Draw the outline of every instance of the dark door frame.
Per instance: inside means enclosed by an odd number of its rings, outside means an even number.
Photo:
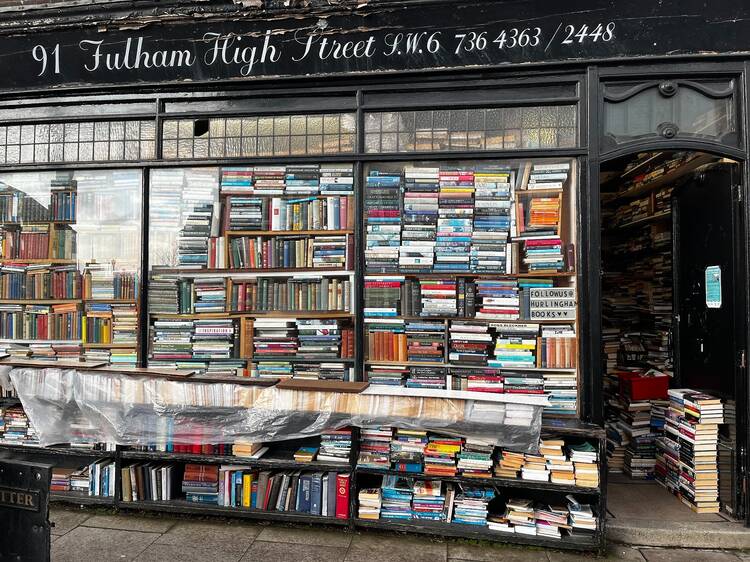
[[[740,207],[739,216],[744,232],[738,267],[738,304],[746,326],[750,327],[750,244],[747,237],[750,227],[750,144],[747,137],[750,132],[750,61],[742,63],[698,63],[689,66],[680,64],[618,67],[589,67],[587,73],[587,99],[589,111],[588,128],[589,149],[588,172],[589,182],[586,205],[581,214],[589,218],[589,224],[585,225],[587,247],[582,249],[588,259],[587,280],[590,300],[589,315],[589,363],[593,369],[591,396],[592,421],[604,424],[602,390],[603,378],[601,344],[601,253],[600,170],[601,164],[629,154],[652,150],[687,150],[700,151],[734,159],[740,162],[742,183],[737,189],[736,198]],[[656,76],[692,76],[697,75],[734,75],[738,81],[738,125],[742,148],[732,148],[712,142],[693,139],[655,139],[629,144],[601,155],[599,142],[603,121],[603,102],[600,85],[604,78],[652,79]],[[737,453],[738,485],[743,492],[743,505],[739,506],[746,525],[750,527],[750,498],[747,489],[749,469],[748,451],[750,447],[750,389],[747,378],[747,366],[740,369],[737,382],[738,401],[744,399],[744,407],[737,407],[737,425],[738,447]],[[750,328],[743,338],[745,356],[750,348]]]

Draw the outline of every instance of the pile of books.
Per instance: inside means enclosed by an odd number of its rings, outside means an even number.
[[[253,321],[253,355],[261,357],[288,356],[296,356],[299,345],[296,328],[297,324],[294,319],[284,318],[258,318]]]
[[[220,190],[223,193],[236,193],[251,192],[254,182],[253,167],[225,167],[221,169]]]
[[[361,488],[358,493],[358,517],[361,519],[372,519],[376,520],[380,518],[381,507],[382,505],[381,492],[381,488]]]
[[[348,462],[350,457],[352,444],[352,428],[343,428],[341,429],[328,431],[321,434],[320,449],[318,455],[318,460],[322,462]]]
[[[6,408],[0,408],[0,415],[3,419],[0,423],[0,441],[10,444],[27,445],[38,445],[39,442],[35,431],[27,415],[21,406],[11,406]]]
[[[402,313],[400,306],[401,300],[402,285],[404,281],[404,276],[366,276],[364,282],[364,308],[363,313],[365,317],[395,317]]]
[[[413,484],[412,513],[412,517],[417,520],[444,521],[446,514],[444,514],[446,497],[442,493],[442,484],[440,480],[424,481],[417,480]]]
[[[679,496],[681,500],[693,510],[699,513],[714,513],[719,511],[718,490],[718,425],[724,423],[724,412],[721,400],[713,396],[688,389],[669,389],[669,407],[664,434],[657,442],[660,460],[657,470],[657,479],[668,489]]]
[[[344,195],[353,193],[353,187],[354,179],[353,168],[351,165],[333,164],[321,164],[319,170],[319,190],[321,194],[330,195]]]
[[[492,456],[494,450],[494,446],[473,438],[467,437],[464,441],[460,452],[458,456],[458,462],[457,467],[462,476],[481,478],[488,478],[492,476],[493,461]]]
[[[409,321],[405,325],[405,329],[407,349],[407,360],[414,362],[443,362],[444,345],[445,325],[439,322]]]
[[[452,477],[456,475],[457,471],[456,455],[462,451],[462,439],[455,437],[430,435],[427,443],[424,448],[424,473],[428,475],[434,475]]]
[[[446,376],[445,369],[440,367],[410,367],[408,376],[405,383],[406,388],[421,388],[446,389]]]
[[[556,163],[533,163],[527,186],[527,190],[544,189],[563,189],[568,179],[570,168],[570,162],[558,162]]]
[[[436,239],[436,227],[438,220],[438,192],[439,188],[437,168],[408,168],[404,171],[403,222],[399,255],[399,270],[403,272],[428,272],[432,270],[435,255]]]
[[[365,186],[365,208],[367,216],[367,227],[365,256],[367,271],[375,273],[382,272],[397,272],[399,265],[399,251],[401,244],[401,175],[396,173],[383,173],[374,170],[367,176]]]
[[[508,167],[477,169],[474,174],[475,199],[474,204],[474,217],[471,250],[471,271],[482,273],[487,272],[512,273],[512,245],[507,244],[512,228],[512,186],[515,180],[515,175]]]
[[[455,498],[452,522],[463,524],[485,526],[487,525],[488,504],[495,498],[495,490],[491,488],[467,487],[460,487],[460,491]]]
[[[391,469],[390,452],[390,447],[392,436],[392,428],[388,426],[379,426],[369,427],[365,426],[360,429],[360,446],[357,466],[365,468],[387,469]]]
[[[474,170],[456,169],[440,169],[439,174],[439,206],[436,237],[434,271],[442,271],[461,272],[470,271],[471,259],[474,206]]]
[[[198,319],[193,322],[192,349],[194,359],[205,359],[209,360],[218,359],[228,359],[233,356],[234,342],[236,331],[233,319]]]
[[[518,289],[518,282],[514,280],[499,280],[477,279],[475,285],[477,303],[476,318],[499,320],[518,320],[520,313],[520,301]]]
[[[598,451],[589,441],[575,444],[567,444],[566,449],[570,459],[574,466],[575,486],[590,487],[594,488],[599,486],[599,478]]]
[[[456,321],[451,321],[449,331],[449,359],[451,363],[458,363],[470,365],[487,365],[489,350],[493,343],[493,337],[487,324]]]
[[[385,475],[382,482],[381,489],[382,504],[380,514],[383,519],[402,520],[407,520],[412,518],[411,504],[413,497],[413,480],[395,475]]]
[[[504,393],[504,377],[501,371],[491,369],[452,367],[450,371],[451,377],[452,389],[477,392],[496,393]]]
[[[388,365],[372,365],[367,367],[366,374],[366,380],[373,385],[400,386],[404,386],[405,378],[410,372],[407,367]]]
[[[302,358],[335,358],[339,357],[343,347],[349,346],[342,346],[342,334],[349,333],[343,330],[338,320],[332,319],[296,319],[298,347],[295,354]],[[288,353],[289,356],[295,353]]]
[[[403,472],[422,472],[423,466],[423,455],[425,447],[428,442],[427,431],[396,428],[390,444],[390,460],[394,469]]]
[[[193,283],[195,294],[194,313],[224,312],[226,308],[226,294],[225,279],[220,277],[212,278],[201,277],[195,279]]]
[[[216,505],[218,501],[219,487],[219,467],[215,465],[186,464],[184,470],[182,482],[182,491],[185,495],[187,500],[192,502],[210,504]]]
[[[533,369],[536,365],[537,339],[539,328],[539,324],[498,324],[495,326],[497,334],[494,351],[495,358],[488,362],[488,366],[499,368],[524,369]],[[509,391],[506,378],[506,392]]]
[[[318,451],[318,447],[314,447],[304,446],[306,447],[301,447],[296,451],[294,453],[293,457],[296,462],[305,463],[309,463],[314,461],[317,457]]]

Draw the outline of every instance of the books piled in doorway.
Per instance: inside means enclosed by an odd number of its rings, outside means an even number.
[[[671,491],[679,496],[684,503],[698,513],[714,513],[719,511],[718,490],[718,425],[724,423],[723,406],[720,399],[713,396],[688,389],[669,389],[669,409],[667,415],[664,435],[658,442],[659,452],[664,461],[660,465],[660,482]]]

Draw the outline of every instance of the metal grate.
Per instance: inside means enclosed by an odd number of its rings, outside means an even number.
[[[187,159],[334,154],[354,153],[356,122],[354,113],[333,113],[320,115],[291,115],[254,117],[166,120],[163,129],[163,159]]]
[[[142,159],[153,159],[155,155],[155,124],[151,121],[100,121],[96,122],[42,123],[0,126],[0,164],[23,164],[65,162],[117,161],[134,161]]]
[[[549,148],[568,148],[577,146],[577,107],[573,105],[554,106],[462,109],[374,112],[365,113],[365,151],[369,153],[418,152],[429,151],[503,150]]]

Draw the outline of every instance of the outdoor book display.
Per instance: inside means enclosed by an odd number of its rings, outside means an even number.
[[[538,544],[551,540],[560,548],[600,549],[603,529],[600,463],[604,449],[602,435],[591,426],[561,420],[543,427],[540,416],[546,398],[487,395],[485,402],[457,391],[452,399],[400,395],[362,383],[327,381],[274,381],[241,377],[234,383],[181,372],[151,369],[117,370],[102,364],[46,366],[37,362],[4,360],[3,381],[10,379],[37,430],[37,440],[0,437],[4,445],[25,446],[28,451],[56,455],[64,460],[55,476],[56,500],[168,511],[183,511],[387,528]],[[411,485],[409,501],[371,517],[358,515],[364,504],[359,497],[376,487]],[[526,524],[526,537],[508,512],[515,501],[525,498],[536,512]],[[507,469],[512,454],[530,464],[512,474]],[[546,467],[549,478],[529,477],[532,465]],[[385,462],[373,467],[373,456],[384,455]]]

